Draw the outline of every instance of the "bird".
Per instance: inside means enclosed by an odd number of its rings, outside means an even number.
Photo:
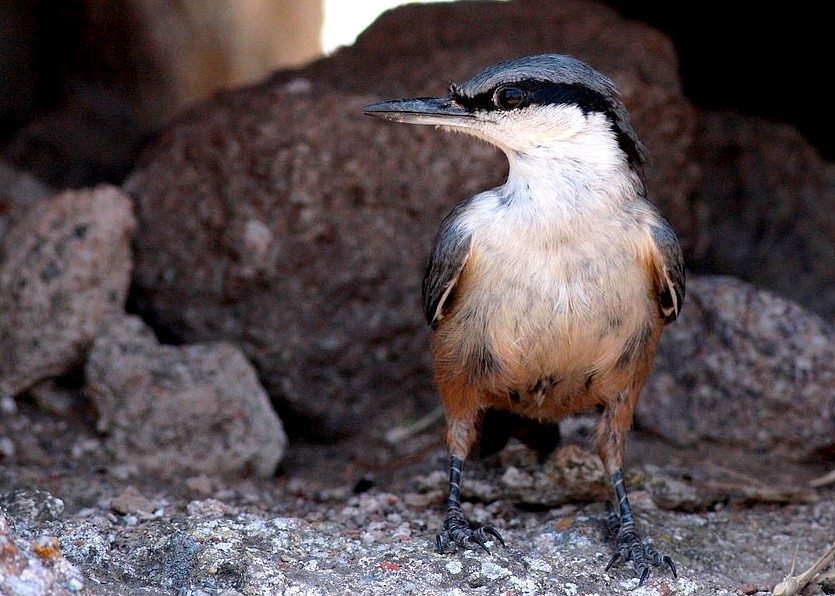
[[[501,421],[503,416],[542,425],[533,441],[551,450],[557,443],[559,420],[578,413],[599,411],[593,441],[610,481],[612,498],[607,504],[614,553],[605,569],[630,560],[643,585],[654,567],[667,567],[678,576],[672,557],[660,554],[637,530],[624,481],[625,448],[639,396],[649,372],[663,328],[679,316],[685,295],[685,267],[681,244],[670,223],[647,197],[648,151],[631,124],[629,113],[613,80],[580,59],[566,54],[535,54],[489,65],[462,84],[449,84],[447,95],[383,101],[363,107],[364,114],[392,122],[425,125],[468,134],[501,150],[508,160],[507,180],[501,185],[458,202],[440,223],[431,248],[422,284],[422,305],[430,337],[434,382],[443,408],[449,479],[444,522],[435,542],[438,553],[478,545],[488,552],[493,540],[505,546],[501,533],[493,526],[470,523],[461,507],[462,464],[471,456],[484,420]]]

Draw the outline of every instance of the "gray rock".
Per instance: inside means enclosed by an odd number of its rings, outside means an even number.
[[[0,396],[13,396],[44,379],[63,374],[79,368],[102,323],[123,309],[131,274],[131,241],[135,226],[130,200],[115,187],[103,185],[94,189],[64,192],[33,207],[3,239],[4,260],[0,264],[0,370]]]
[[[142,494],[139,490],[132,486],[129,486],[116,497],[112,499],[110,507],[116,513],[122,515],[133,515],[144,518],[149,517],[157,508],[156,504]]]
[[[711,441],[758,450],[775,451],[795,460],[823,457],[835,450],[835,326],[791,301],[733,278],[721,276],[691,276],[681,317],[666,329],[659,345],[654,367],[637,410],[637,424],[679,444],[693,445],[700,441]]]
[[[378,122],[362,116],[362,105],[404,93],[445,93],[444,80],[463,80],[487,64],[522,52],[567,51],[587,60],[616,78],[656,161],[655,197],[672,212],[682,208],[692,181],[683,165],[695,114],[681,94],[674,51],[667,37],[595,4],[567,2],[543,6],[537,3],[461,3],[403,8],[386,15],[365,32],[356,45],[303,70],[282,74],[262,85],[226,93],[186,113],[165,133],[124,187],[135,199],[142,230],[136,241],[135,290],[139,310],[163,336],[187,343],[223,339],[238,344],[256,365],[266,389],[282,409],[304,418],[304,429],[321,439],[368,430],[370,416],[388,420],[409,416],[434,402],[425,324],[421,318],[420,283],[431,240],[441,220],[455,203],[503,180],[506,159],[495,150],[460,136]]]
[[[9,492],[0,494],[0,510],[4,511],[15,523],[18,530],[29,528],[45,521],[59,518],[64,510],[64,504],[62,500],[43,490],[31,488],[13,490]]]
[[[286,436],[281,422],[272,408],[252,366],[238,349],[229,344],[174,346],[160,345],[151,330],[138,318],[125,316],[111,321],[94,342],[85,370],[85,391],[98,411],[98,429],[108,434],[104,445],[120,463],[133,462],[143,471],[152,471],[166,477],[197,474],[230,475],[250,471],[259,476],[270,476],[284,455]]]
[[[0,507],[0,594],[14,596],[42,595],[47,596],[70,596],[74,594],[86,594],[84,577],[77,567],[71,563],[62,555],[58,539],[53,535],[45,534],[33,540],[29,539],[25,540],[16,535],[14,527],[6,513]]]

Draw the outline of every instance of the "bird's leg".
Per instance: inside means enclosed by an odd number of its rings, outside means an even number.
[[[612,480],[616,505],[608,504],[610,529],[614,539],[614,554],[606,567],[606,571],[619,561],[625,562],[631,560],[640,579],[639,585],[644,584],[650,574],[651,566],[667,565],[676,578],[677,570],[670,556],[661,555],[650,545],[643,540],[636,530],[632,511],[624,484],[622,468],[624,460],[626,438],[632,423],[634,410],[641,384],[633,381],[632,385],[626,384],[627,388],[614,394],[605,407],[598,424],[596,441],[599,454],[604,465]],[[634,378],[643,379],[645,375],[652,352],[647,350],[644,355],[644,365]]]
[[[616,562],[632,560],[636,570],[640,578],[639,585],[643,585],[650,574],[650,565],[667,565],[675,578],[677,574],[675,565],[669,556],[659,554],[653,547],[642,540],[635,528],[632,511],[628,499],[621,469],[617,469],[612,475],[612,479],[617,505],[617,509],[607,502],[610,530],[614,537],[615,553],[606,567],[607,572]]]
[[[461,508],[460,501],[460,486],[463,460],[451,454],[449,461],[449,491],[446,506],[446,513],[442,532],[437,535],[436,542],[438,553],[444,553],[451,544],[466,548],[471,543],[475,543],[488,552],[487,542],[492,537],[496,539],[505,547],[505,543],[499,532],[491,526],[474,526],[466,518]]]

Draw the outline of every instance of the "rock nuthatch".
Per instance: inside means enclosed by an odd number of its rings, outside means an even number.
[[[555,435],[534,437],[531,443],[550,450],[557,444],[559,419],[597,407],[601,412],[594,443],[611,480],[616,506],[608,505],[615,538],[614,554],[606,569],[618,561],[632,560],[642,583],[649,577],[651,565],[665,565],[677,574],[671,557],[660,554],[637,533],[623,480],[625,444],[639,394],[649,371],[663,327],[678,317],[685,294],[685,271],[680,243],[670,225],[646,198],[645,164],[648,153],[636,134],[614,82],[586,64],[568,56],[547,53],[492,65],[461,85],[451,85],[447,97],[395,100],[366,106],[363,113],[397,122],[432,125],[467,133],[495,145],[505,153],[510,166],[506,183],[459,203],[442,222],[434,242],[422,286],[424,313],[431,330],[434,377],[444,408],[449,465],[449,488],[444,526],[437,538],[437,550],[474,543],[486,549],[488,539],[505,543],[495,527],[470,524],[459,505],[462,463],[471,453],[481,426],[492,412],[503,411],[518,419],[531,419]]]

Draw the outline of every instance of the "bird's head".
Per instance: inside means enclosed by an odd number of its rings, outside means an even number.
[[[570,56],[555,54],[542,54],[496,64],[485,69],[464,83],[450,85],[448,95],[443,97],[394,100],[365,106],[363,113],[397,122],[433,125],[470,134],[497,146],[511,157],[517,156],[548,159],[577,154],[578,150],[592,152],[614,148],[623,152],[630,168],[642,179],[647,153],[630,123],[627,111],[614,84],[610,79],[581,61]]]

